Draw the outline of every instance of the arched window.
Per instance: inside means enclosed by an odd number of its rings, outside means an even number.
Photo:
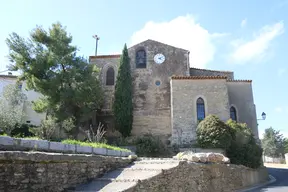
[[[115,73],[113,67],[109,67],[106,73],[106,85],[114,85],[115,77]]]
[[[231,106],[233,107],[230,107],[230,118],[235,121],[237,121],[237,118],[236,111],[235,107]]]
[[[139,49],[136,53],[136,68],[146,68],[146,60],[147,62],[146,57],[146,51],[142,49],[140,51]]]
[[[200,121],[204,119],[205,117],[205,105],[204,101],[201,97],[197,99],[197,120]]]

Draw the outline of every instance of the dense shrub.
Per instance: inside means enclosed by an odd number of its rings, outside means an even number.
[[[262,165],[261,164],[262,152],[263,152],[262,148],[258,145],[250,128],[248,128],[246,124],[242,123],[238,123],[230,119],[230,120],[227,121],[227,125],[229,126],[231,130],[232,140],[230,147],[226,150],[226,154],[230,159],[231,163],[236,164],[240,164],[249,167],[253,168],[257,168]]]
[[[197,142],[201,148],[221,148],[226,149],[230,146],[232,138],[231,129],[222,121],[216,116],[214,115],[209,115],[203,120],[198,124],[196,132],[197,132]]]
[[[50,140],[56,129],[58,125],[55,118],[51,116],[47,116],[47,119],[42,120],[40,126],[36,128],[32,129],[34,134],[38,137],[42,139],[49,140]]]
[[[170,154],[170,152],[165,145],[160,139],[159,137],[155,137],[149,134],[142,136],[135,139],[136,150],[136,154],[139,156],[154,157],[160,157],[169,156]]]
[[[11,136],[14,137],[32,137],[36,135],[31,131],[31,128],[35,127],[35,126],[27,124],[19,124],[17,123],[14,128],[11,132]]]

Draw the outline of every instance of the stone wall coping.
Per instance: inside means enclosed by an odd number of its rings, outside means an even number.
[[[23,161],[44,162],[55,162],[55,161],[59,162],[76,161],[80,162],[95,161],[101,161],[106,158],[110,158],[111,157],[89,154],[69,154],[40,152],[17,151],[0,151],[0,161],[12,161],[19,160]],[[129,159],[126,157],[112,157],[116,159],[114,160],[121,159]]]
[[[53,152],[59,153],[74,154],[85,154],[111,156],[123,157],[127,157],[130,155],[135,155],[135,152],[121,151],[103,148],[96,148],[88,146],[83,146],[71,144],[64,144],[60,142],[55,142],[44,140],[36,140],[24,138],[15,138],[7,136],[0,136],[0,150],[9,151],[27,151],[34,150],[32,151]]]

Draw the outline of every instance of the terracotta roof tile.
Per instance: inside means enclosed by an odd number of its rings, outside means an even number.
[[[102,58],[120,58],[121,55],[119,54],[115,54],[117,55],[104,55],[92,56],[88,57],[91,59]]]
[[[17,78],[17,76],[13,75],[1,75],[0,73],[0,78]]]
[[[190,80],[188,79],[194,80],[192,79],[197,80],[213,79],[226,79],[227,82],[247,82],[251,83],[253,81],[251,80],[235,80],[229,79],[225,76],[172,76],[171,79],[176,80]]]
[[[172,76],[171,79],[183,80],[192,79],[227,79],[227,77],[225,76]]]
[[[206,71],[217,72],[232,73],[234,72],[232,71],[227,71],[217,70],[203,69],[198,68],[190,67],[190,69],[202,70]]]
[[[234,80],[228,79],[227,82],[247,82],[251,83],[253,81],[251,80]]]

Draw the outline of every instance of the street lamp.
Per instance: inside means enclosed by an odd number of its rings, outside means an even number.
[[[96,40],[95,55],[96,57],[97,55],[98,41],[100,39],[99,36],[95,35],[91,36]]]
[[[262,112],[261,117],[262,115],[262,119],[256,119],[259,120],[265,120],[266,119],[266,115],[265,112]]]

